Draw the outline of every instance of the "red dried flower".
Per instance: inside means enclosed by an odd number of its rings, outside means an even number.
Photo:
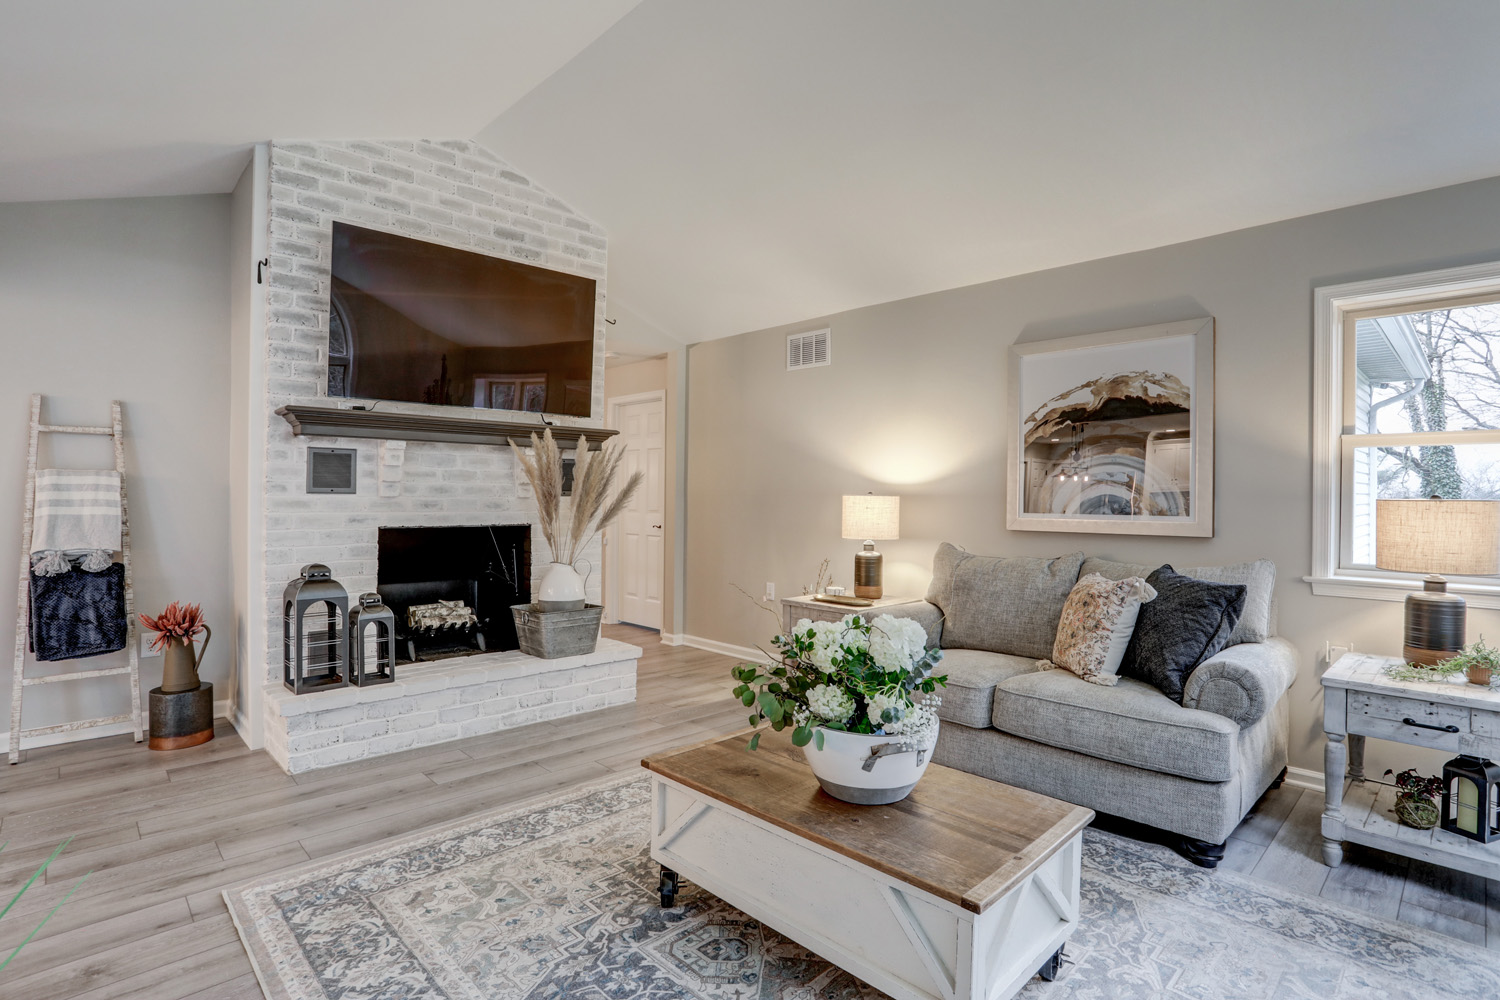
[[[151,644],[152,650],[163,650],[173,636],[189,642],[205,628],[200,604],[183,605],[178,602],[172,602],[159,616],[153,618],[145,614],[139,616],[141,624],[148,629],[158,634]]]

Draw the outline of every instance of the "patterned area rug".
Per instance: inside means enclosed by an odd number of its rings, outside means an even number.
[[[600,785],[313,863],[224,892],[266,996],[272,1000],[490,1000],[873,1000],[883,995],[692,885],[684,885],[674,910],[661,910],[656,894],[658,870],[647,855],[649,783],[632,773]],[[1082,922],[1068,945],[1063,973],[1055,983],[1033,980],[1019,995],[1029,998],[1190,998],[1200,1000],[1487,998],[1500,997],[1500,971],[1481,949],[1235,876],[1194,868],[1165,849],[1090,829],[1084,842]]]

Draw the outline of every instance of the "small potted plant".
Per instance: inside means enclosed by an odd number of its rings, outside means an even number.
[[[822,788],[836,798],[860,804],[883,804],[904,799],[923,773],[938,732],[936,688],[946,685],[947,676],[933,676],[933,668],[943,655],[938,648],[926,648],[926,634],[918,622],[885,614],[871,620],[853,613],[837,622],[800,620],[790,634],[773,638],[780,662],[776,665],[746,664],[733,668],[734,694],[755,713],[749,717],[752,727],[768,721],[775,732],[791,727],[792,744],[801,747]],[[760,732],[751,737],[749,749],[758,747]]]
[[[1462,669],[1470,683],[1483,686],[1490,685],[1496,672],[1500,672],[1500,651],[1487,646],[1481,636],[1476,642],[1445,662],[1456,669]]]
[[[1423,776],[1413,767],[1396,774],[1393,770],[1386,770],[1385,776],[1395,775],[1394,783],[1397,790],[1395,809],[1398,819],[1404,824],[1417,829],[1430,829],[1437,825],[1440,814],[1438,802],[1442,791],[1442,779],[1434,776]]]

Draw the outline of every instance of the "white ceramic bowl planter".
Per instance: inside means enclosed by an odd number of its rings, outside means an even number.
[[[819,727],[817,731],[823,738],[823,748],[818,750],[816,739],[802,748],[807,760],[824,791],[834,798],[856,804],[887,804],[899,801],[909,794],[926,769],[936,737],[935,729],[927,746],[920,749],[902,749],[902,737],[856,734]]]

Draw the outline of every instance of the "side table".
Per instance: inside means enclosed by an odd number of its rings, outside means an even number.
[[[866,606],[851,606],[815,600],[813,594],[781,599],[784,632],[790,632],[797,621],[805,618],[814,621],[837,621],[849,614],[856,613],[874,615],[892,607],[917,602],[920,598],[902,597],[883,597]]]
[[[1399,658],[1351,653],[1340,658],[1322,677],[1324,704],[1326,807],[1322,817],[1323,859],[1331,868],[1340,865],[1346,841],[1494,879],[1500,877],[1500,844],[1482,844],[1439,829],[1419,830],[1399,824],[1394,815],[1395,789],[1389,785],[1365,782],[1363,770],[1364,740],[1370,737],[1460,754],[1500,759],[1500,689],[1461,683],[1399,681],[1386,676],[1385,667],[1401,662]],[[1345,777],[1352,783],[1345,792]]]

